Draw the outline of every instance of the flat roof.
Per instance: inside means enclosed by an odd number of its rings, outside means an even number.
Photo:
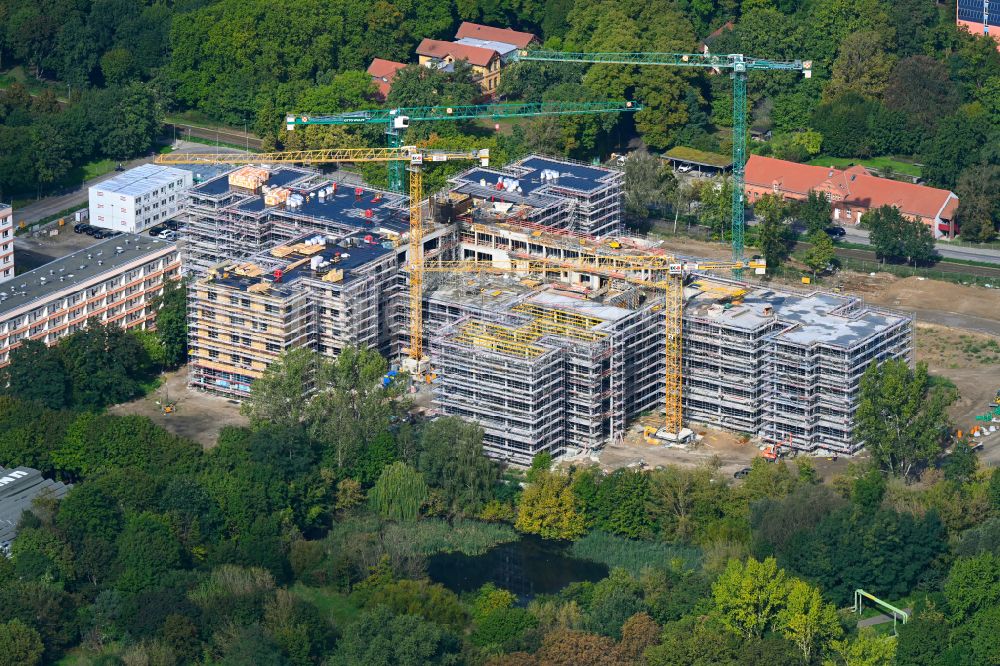
[[[732,167],[732,160],[731,156],[699,150],[684,146],[676,146],[663,154],[663,157],[674,160],[708,167],[724,169]]]
[[[323,250],[312,254],[292,253],[284,257],[275,257],[270,250],[245,260],[231,262],[232,265],[241,265],[252,264],[264,270],[262,275],[251,277],[230,272],[228,278],[217,275],[210,279],[212,283],[221,284],[240,291],[246,291],[255,284],[265,283],[271,285],[272,289],[284,296],[291,295],[292,291],[283,287],[293,285],[300,278],[320,279],[322,275],[312,270],[309,261],[286,272],[283,267],[304,259],[319,257],[331,263],[325,269],[344,271],[343,279],[335,284],[349,283],[355,276],[352,271],[394,252],[395,248],[383,246],[384,239],[374,234],[358,234],[350,237],[356,240],[354,245],[346,246],[343,241],[334,243],[328,239]],[[307,234],[292,242],[281,245],[290,247],[312,238],[325,238],[320,234]],[[274,268],[282,268],[283,272],[281,282],[274,282]],[[365,242],[365,237],[370,235],[373,242]]]
[[[323,187],[316,187],[308,190],[309,196],[298,209],[279,209],[282,214],[291,216],[302,215],[323,219],[355,227],[362,231],[382,227],[401,233],[409,228],[408,218],[402,215],[403,197],[363,187],[339,185],[334,193],[321,201],[318,196],[311,196]],[[370,218],[365,215],[367,210],[373,211]]]
[[[0,285],[0,315],[43,300],[60,291],[74,289],[75,285],[104,274],[110,274],[139,259],[176,247],[174,243],[163,240],[135,234],[124,234],[98,242],[93,245],[52,261],[40,267],[18,275]]]
[[[687,300],[686,313],[717,321],[724,326],[753,332],[769,326],[775,327],[773,337],[797,345],[825,344],[847,349],[891,327],[909,321],[909,317],[866,305],[857,297],[815,291],[801,294],[769,287],[751,285],[739,303],[726,307],[720,306],[712,290],[693,284],[685,288]],[[706,285],[718,284],[735,286],[739,283],[715,277],[701,276],[699,281]],[[773,307],[773,314],[764,315],[764,307]]]
[[[148,192],[190,175],[190,171],[162,165],[152,164],[143,164],[90,187],[93,190],[123,194],[133,196],[144,194]]]
[[[63,483],[44,478],[38,470],[25,467],[6,469],[0,467],[0,556],[2,556],[3,547],[15,538],[17,525],[24,511],[30,509],[35,498],[45,492],[51,493],[54,498],[63,498],[71,488]]]
[[[559,190],[567,190],[587,195],[604,187],[620,172],[602,167],[592,167],[542,156],[531,156],[498,169],[484,168],[474,168],[455,176],[451,181],[456,184],[451,190],[481,196],[485,195],[484,187],[494,192],[497,201],[525,204],[537,208],[552,204],[559,199],[564,199]],[[521,192],[495,189],[501,178],[515,179]],[[546,170],[555,177],[542,178]]]
[[[615,322],[632,314],[633,310],[610,305],[606,305],[596,300],[573,298],[556,293],[550,290],[535,293],[526,300],[530,302],[545,308],[562,310],[608,322]]]

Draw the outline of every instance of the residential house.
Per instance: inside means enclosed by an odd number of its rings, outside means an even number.
[[[391,89],[392,82],[399,70],[406,66],[404,63],[387,60],[379,58],[375,58],[367,69],[367,73],[371,76],[378,89],[378,97],[380,101],[385,101]]]
[[[872,176],[863,166],[857,165],[844,170],[827,167],[806,165],[752,154],[746,165],[745,186],[748,201],[751,205],[764,194],[779,194],[787,200],[805,200],[811,190],[824,193],[833,204],[832,220],[844,224],[857,224],[864,213],[871,209],[887,205],[897,207],[904,215],[928,225],[936,238],[952,239],[958,234],[955,218],[959,203],[958,198],[952,191]]]
[[[485,97],[495,96],[500,76],[500,55],[494,49],[425,38],[417,48],[419,64],[424,67],[453,71],[455,61],[466,60],[471,66],[474,80],[478,83]]]

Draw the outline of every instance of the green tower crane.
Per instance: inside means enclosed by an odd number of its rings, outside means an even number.
[[[286,125],[289,132],[302,125],[385,125],[388,147],[399,148],[406,129],[412,121],[452,121],[490,118],[495,119],[517,117],[572,115],[642,111],[643,106],[634,102],[555,102],[416,107],[406,107],[355,111],[329,115],[287,114]],[[403,192],[405,173],[405,164],[401,162],[388,162],[389,189],[396,192]]]
[[[750,71],[787,70],[802,71],[808,79],[811,75],[811,61],[777,61],[747,57],[741,54],[699,54],[640,52],[598,52],[592,53],[533,50],[522,50],[514,53],[514,58],[520,61],[574,62],[579,63],[669,66],[731,70],[730,75],[733,81],[733,162],[732,235],[733,259],[738,262],[743,259],[744,239],[744,196],[747,120],[747,100],[746,96],[747,76]],[[737,276],[742,272],[734,271]]]

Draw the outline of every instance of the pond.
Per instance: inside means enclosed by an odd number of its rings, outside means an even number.
[[[524,602],[540,594],[554,594],[571,582],[584,581],[596,582],[607,576],[608,568],[603,564],[575,558],[568,554],[569,542],[542,539],[534,535],[524,535],[519,540],[499,545],[480,556],[470,556],[460,553],[446,553],[433,556],[428,563],[429,578],[457,593],[474,590],[489,582],[515,593]]]

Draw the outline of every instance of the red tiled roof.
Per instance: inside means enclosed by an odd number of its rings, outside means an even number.
[[[425,38],[416,49],[417,54],[438,59],[444,59],[449,55],[456,60],[467,60],[470,64],[485,67],[498,55],[494,50],[449,42]]]
[[[377,58],[375,58],[369,66],[367,71],[374,79],[380,95],[382,99],[386,98],[391,88],[391,82],[398,71],[407,65],[403,63]]]
[[[506,28],[498,28],[464,21],[460,26],[455,39],[472,38],[511,44],[519,48],[525,48],[538,39],[531,33],[521,32]]]
[[[953,219],[959,200],[951,191],[872,176],[859,164],[844,170],[806,165],[752,154],[746,165],[745,179],[747,184],[771,190],[776,183],[780,190],[803,195],[812,190],[831,193],[836,199],[852,205],[869,209],[887,205],[898,207],[904,214],[934,219],[939,215],[946,219]]]

